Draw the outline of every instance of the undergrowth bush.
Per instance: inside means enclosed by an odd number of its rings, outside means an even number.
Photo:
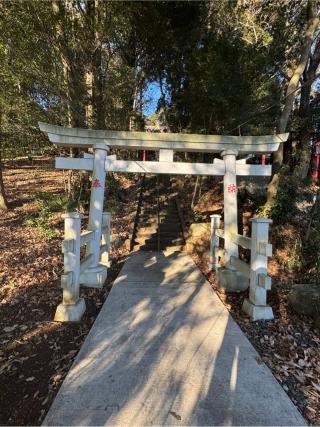
[[[25,226],[35,227],[37,230],[39,236],[49,241],[58,236],[58,231],[54,228],[50,222],[50,217],[51,219],[53,213],[58,212],[66,212],[72,210],[74,210],[76,206],[76,202],[69,199],[67,196],[57,195],[50,193],[41,192],[37,192],[34,196],[35,201],[38,209],[27,217],[24,222]]]
[[[316,197],[316,190],[306,182],[302,182],[295,176],[285,169],[280,176],[280,184],[274,204],[270,207],[263,206],[260,210],[260,216],[268,216],[273,220],[277,237],[277,246],[282,247],[286,249],[286,257],[278,260],[287,270],[293,273],[296,272],[303,281],[308,282],[320,282],[320,196]],[[290,238],[282,231],[289,228],[293,229],[291,231],[292,237]]]
[[[204,216],[202,212],[200,211],[194,211],[193,213],[195,222],[202,222],[204,220]]]
[[[271,206],[270,215],[271,219],[273,220],[275,224],[284,224],[294,219],[298,212],[296,205],[297,198],[298,194],[299,185],[296,178],[288,173],[287,175],[285,171],[281,174],[280,179],[281,185],[279,186],[276,198],[272,207]]]
[[[77,202],[74,200],[72,200],[65,195],[58,195],[50,193],[42,192],[36,192],[34,198],[41,212],[50,214],[54,212],[66,212],[77,208]]]

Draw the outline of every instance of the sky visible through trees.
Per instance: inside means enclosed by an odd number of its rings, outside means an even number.
[[[151,82],[153,83],[149,83],[144,94],[144,97],[146,101],[146,105],[143,108],[143,113],[147,116],[149,116],[157,110],[157,105],[159,100],[161,96],[161,93],[159,84],[155,82]]]

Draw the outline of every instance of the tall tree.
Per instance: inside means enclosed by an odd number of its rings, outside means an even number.
[[[308,64],[303,74],[299,110],[300,127],[298,136],[299,140],[297,145],[296,162],[295,174],[301,179],[304,180],[308,173],[311,156],[311,148],[310,139],[312,134],[311,127],[312,129],[311,116],[311,92],[313,84],[316,79],[320,61],[320,40],[319,35],[312,50],[310,53]]]
[[[306,68],[308,62],[315,33],[319,25],[319,18],[317,8],[317,3],[312,0],[308,0],[306,8],[305,19],[305,30],[304,32],[301,46],[300,57],[293,69],[292,75],[289,81],[284,102],[284,106],[282,111],[277,129],[278,133],[284,133],[287,128],[288,122],[294,103],[297,93],[296,94],[301,79]],[[279,182],[279,174],[283,160],[283,143],[280,143],[279,149],[277,151],[273,156],[273,176],[268,187],[268,204],[272,204],[277,193]]]

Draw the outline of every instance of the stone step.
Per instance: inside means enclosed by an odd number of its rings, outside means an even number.
[[[169,248],[174,248],[173,250],[181,251],[184,245],[183,235],[174,194],[168,193],[171,189],[171,183],[168,177],[161,177],[160,182],[154,177],[150,177],[146,182],[146,187],[142,197],[142,203],[139,215],[137,228],[136,232],[134,250],[151,250],[158,251],[158,229],[160,232],[160,251]]]
[[[178,231],[183,231],[179,222],[161,222],[160,224],[155,220],[150,223],[151,224],[140,222],[140,227],[139,224],[136,230],[138,232],[144,232],[142,233],[148,232],[152,233],[157,231],[159,227],[161,232],[180,230]]]
[[[139,245],[135,245],[133,249],[133,251],[152,251],[157,252],[158,250],[158,246],[156,245],[151,245],[147,244],[149,245],[142,245],[144,246]],[[173,252],[179,252],[183,251],[184,247],[183,245],[167,246],[161,246],[160,244],[160,251],[165,251],[170,253]]]
[[[160,245],[170,246],[175,245],[184,245],[184,241],[182,237],[176,236],[171,236],[170,238],[166,239],[160,239]],[[153,245],[157,245],[158,243],[158,238],[156,237],[153,237],[149,238],[136,238],[134,242],[134,244],[139,244],[140,246],[145,245],[149,245],[149,244]]]
[[[158,209],[156,208],[143,208],[140,210],[140,214],[146,214],[157,215],[158,211]],[[160,209],[159,212],[160,216],[161,215],[167,214],[166,215],[170,214],[178,216],[178,212],[177,209]]]
[[[136,238],[146,238],[149,236],[157,235],[158,234],[158,230],[159,229],[155,228],[151,230],[149,229],[139,229],[136,233]],[[182,238],[182,232],[180,228],[176,228],[170,230],[160,229],[160,235],[163,237],[172,237],[181,236]]]
[[[157,203],[158,197],[156,193],[152,193],[154,194],[144,194],[142,197],[142,203],[150,203],[154,204]],[[159,196],[159,202],[162,203],[176,205],[176,203],[174,197],[164,197],[160,195]]]
[[[154,216],[148,215],[141,215],[140,217],[139,215],[138,226],[139,228],[139,224],[144,225],[142,226],[148,225],[153,223],[157,223],[158,219],[158,218],[155,214]],[[178,216],[169,216],[159,215],[160,223],[171,223],[180,224],[180,221]]]
[[[182,252],[184,249],[184,245],[175,245],[177,246],[172,246],[163,248],[162,250],[166,250],[165,251],[170,253],[175,252]]]
[[[181,229],[179,228],[175,228],[177,229],[165,230],[161,230],[160,228],[160,233],[159,233],[162,238],[175,238],[180,237],[178,238],[183,238],[183,234]],[[136,238],[145,238],[143,239],[151,238],[157,236],[158,236],[158,229],[151,232],[151,231],[138,230],[136,233]]]
[[[160,246],[168,246],[183,245],[184,243],[184,239],[183,241],[182,237],[172,238],[168,238],[162,237],[162,239],[160,235]],[[157,238],[152,237],[151,239],[146,240],[145,244],[157,244],[158,241]]]

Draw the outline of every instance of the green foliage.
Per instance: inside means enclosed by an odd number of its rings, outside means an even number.
[[[290,272],[294,271],[298,271],[299,272],[303,269],[304,263],[303,243],[300,236],[296,236],[296,238],[287,246],[289,246],[288,251],[288,258],[286,258],[282,260],[280,258],[280,262],[285,266],[286,270],[287,268]]]
[[[306,268],[310,271],[310,274],[314,277],[314,281],[320,283],[320,250],[319,252],[320,244],[320,209],[319,194],[318,197],[309,216],[309,221],[307,231],[304,236],[303,243],[303,252],[304,252]]]
[[[149,121],[177,132],[216,133],[239,133],[238,124],[246,122],[239,130],[244,134],[256,134],[273,133],[280,111],[280,97],[283,92],[285,79],[297,61],[305,19],[306,1],[289,1],[265,0],[206,2],[177,1],[171,2],[81,1],[12,0],[0,2],[0,152],[4,158],[45,152],[49,144],[38,128],[38,120],[75,127],[141,130],[145,128],[144,108],[148,102],[146,93],[150,83],[158,83],[160,90],[157,112]],[[85,180],[73,181],[72,198],[84,206],[88,194]],[[274,209],[275,218],[280,218],[285,200],[279,200]],[[300,124],[292,122],[293,130]]]
[[[58,231],[51,225],[50,220],[53,213],[58,212],[66,212],[74,209],[75,206],[73,201],[70,201],[66,196],[56,195],[50,193],[38,192],[34,194],[34,199],[37,205],[37,211],[33,213],[25,220],[24,225],[31,227],[35,227],[40,237],[50,241],[51,240],[59,235]]]
[[[165,76],[167,108],[166,114],[170,127],[174,131],[188,131],[200,133],[222,133],[232,129],[252,115],[257,117],[241,128],[241,132],[253,134],[272,133],[279,114],[282,74],[292,53],[297,54],[294,48],[300,44],[299,36],[301,28],[300,14],[305,10],[296,2],[266,2],[258,0],[250,2],[178,2],[164,11],[159,4],[157,10],[164,23],[163,39],[151,47],[158,51],[159,63],[155,65],[158,76]],[[261,114],[261,110],[266,109],[273,104],[279,105]]]
[[[270,211],[265,212],[263,207],[261,211],[265,213],[263,214],[269,213],[269,215],[275,224],[284,224],[289,222],[296,217],[298,211],[296,205],[299,188],[299,183],[297,182],[297,178],[289,174],[287,170],[283,170],[281,175],[279,179],[279,185],[277,194],[274,202],[271,208],[266,208]]]
[[[72,210],[76,208],[75,202],[64,195],[56,195],[51,193],[41,192],[37,192],[34,197],[37,204],[38,208],[41,212],[50,214],[54,212],[67,212]]]
[[[27,218],[24,223],[27,226],[31,227],[35,227],[37,230],[39,237],[43,238],[49,241],[59,236],[59,235],[58,231],[52,228],[49,224],[46,216],[45,216],[39,215],[41,216],[31,217]]]
[[[150,82],[159,82],[161,91],[157,120],[174,131],[183,130],[202,133],[222,133],[236,126],[250,115],[258,116],[240,130],[245,133],[272,133],[280,108],[273,108],[259,116],[261,110],[279,101],[283,73],[297,56],[304,9],[298,0],[287,2],[257,0],[246,2],[122,2],[62,1],[44,2],[39,0],[0,2],[0,75],[2,86],[0,93],[0,113],[2,117],[2,148],[8,156],[30,154],[33,148],[41,151],[47,142],[36,126],[38,120],[67,125],[116,129],[144,130],[143,106],[148,102],[144,93]]]
[[[194,211],[193,213],[195,222],[199,222],[203,221],[204,217],[202,212],[198,211]]]

